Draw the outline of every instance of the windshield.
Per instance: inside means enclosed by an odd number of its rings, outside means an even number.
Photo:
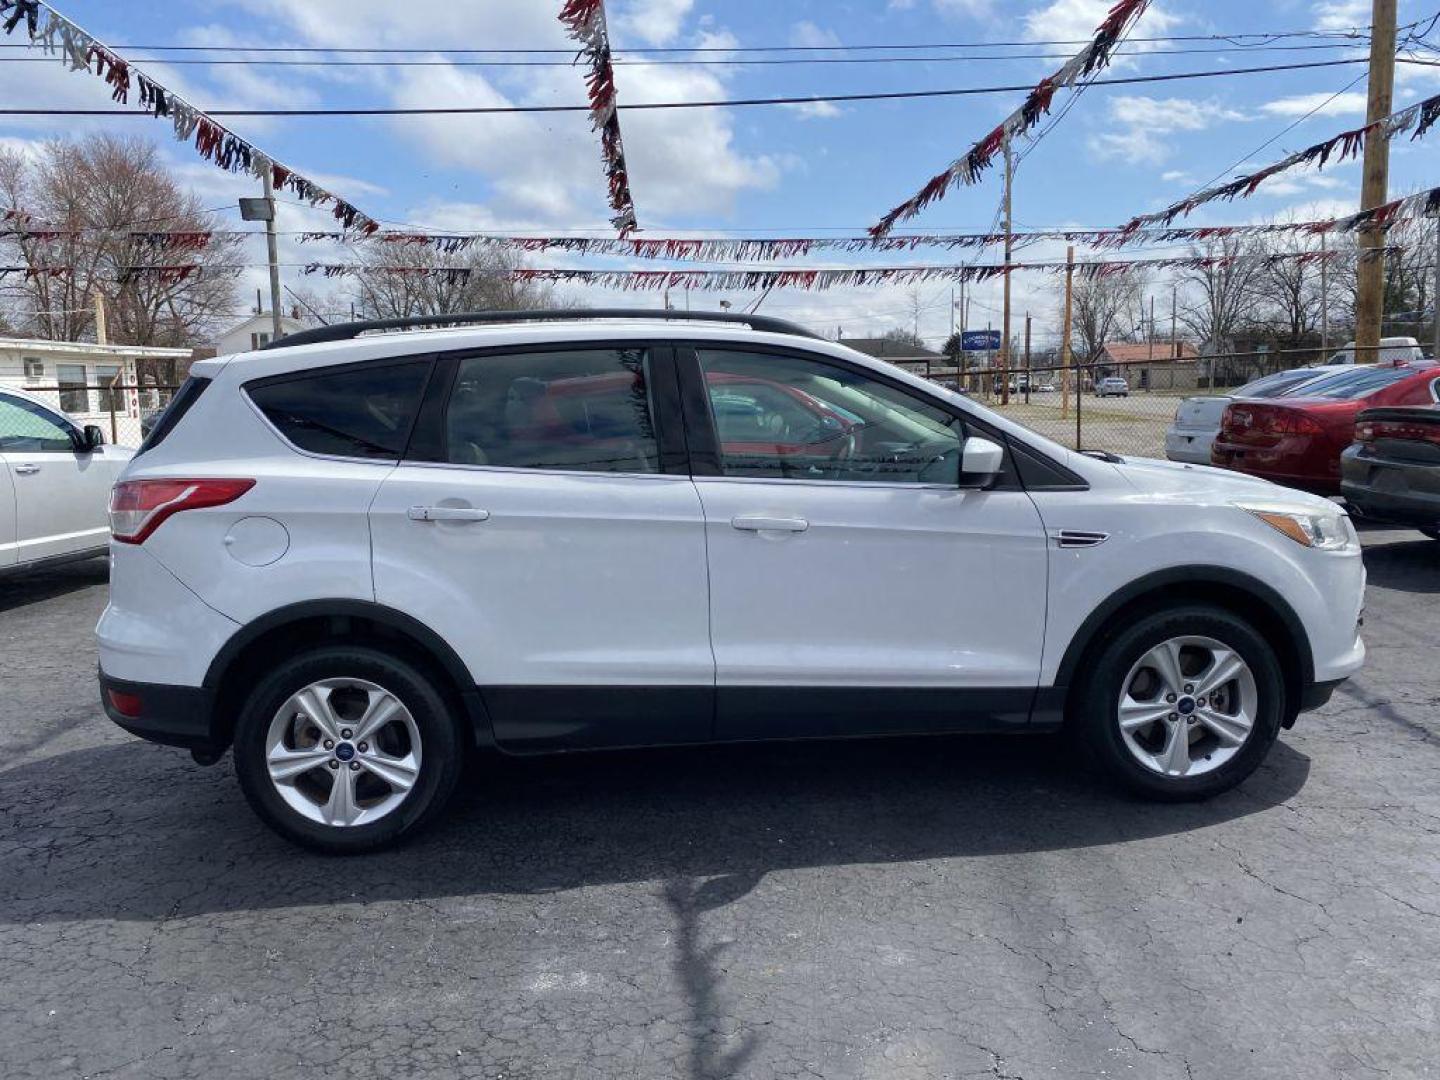
[[[1338,400],[1357,400],[1409,377],[1415,373],[1414,369],[1406,367],[1369,367],[1335,374],[1295,388],[1292,396],[1303,397],[1320,397]]]

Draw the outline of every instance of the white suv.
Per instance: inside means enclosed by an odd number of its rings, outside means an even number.
[[[122,728],[213,762],[232,746],[240,783],[257,813],[285,836],[322,850],[376,848],[436,816],[456,786],[468,747],[516,754],[643,745],[973,731],[1042,733],[1069,724],[1113,778],[1160,800],[1207,797],[1254,771],[1279,733],[1362,664],[1363,559],[1350,520],[1331,502],[1221,470],[1076,454],[925,380],[775,319],[682,313],[578,312],[449,317],[446,329],[360,323],[299,333],[257,353],[202,361],[114,490],[111,601],[98,626],[103,705]]]

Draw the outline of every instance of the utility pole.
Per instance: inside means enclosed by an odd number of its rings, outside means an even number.
[[[1024,398],[1027,406],[1030,402],[1031,380],[1031,316],[1028,310],[1025,315],[1024,355],[1025,383]]]
[[[1434,273],[1434,286],[1432,301],[1435,310],[1434,343],[1434,356],[1440,359],[1440,217],[1436,217],[1435,222],[1436,250]]]
[[[1360,259],[1357,269],[1357,296],[1355,338],[1358,353],[1367,348],[1373,350],[1379,345],[1384,299],[1385,262],[1380,256],[1384,240],[1383,231],[1365,228],[1359,235]],[[1396,0],[1373,0],[1367,113],[1367,125],[1374,124],[1392,112],[1396,35]],[[1389,137],[1382,128],[1372,128],[1366,133],[1360,210],[1374,209],[1388,200]]]
[[[1148,352],[1147,357],[1149,361],[1153,363],[1154,357],[1155,335],[1154,297],[1152,292],[1149,298],[1149,324],[1147,337],[1148,339]]]
[[[1178,339],[1177,328],[1178,284],[1172,284],[1171,341],[1171,360],[1179,361],[1182,355]]]
[[[1007,133],[1004,142],[1005,170],[1004,205],[1005,237],[1004,253],[1003,314],[1001,356],[1001,405],[1009,405],[1009,374],[1011,366],[1011,268],[1013,245],[1012,222],[1012,201],[1014,162],[1011,141]]]
[[[1074,245],[1067,247],[1067,255],[1062,333],[1061,365],[1062,407],[1061,413],[1062,419],[1068,417],[1069,409],[1072,327],[1072,290],[1074,266]]]
[[[281,300],[275,215],[275,204],[273,185],[272,169],[268,168],[261,169],[263,182],[263,195],[270,209],[265,221],[270,290],[271,297],[273,340],[277,340],[283,336],[281,318]]]
[[[96,342],[100,345],[108,345],[108,335],[107,316],[104,295],[97,290],[94,297],[96,336]]]
[[[960,309],[959,326],[962,337],[962,348],[958,351],[955,359],[956,365],[956,391],[963,389],[962,374],[964,370],[966,358],[963,346],[963,335],[968,324],[966,302],[966,283],[962,278],[960,285],[959,303]]]

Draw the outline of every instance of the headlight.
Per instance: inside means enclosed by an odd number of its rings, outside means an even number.
[[[1281,504],[1235,504],[1301,545],[1320,550],[1344,550],[1358,545],[1358,537],[1348,516],[1337,507],[1331,510],[1317,510]]]

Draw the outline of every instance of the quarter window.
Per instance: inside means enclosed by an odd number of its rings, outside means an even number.
[[[360,367],[332,373],[316,372],[296,378],[287,376],[249,385],[250,398],[286,439],[304,451],[325,455],[396,460],[403,453],[431,364],[429,360]]]
[[[701,349],[698,354],[718,437],[723,472],[727,476],[831,481],[954,485],[959,483],[961,450],[965,434],[963,420],[906,392],[837,365],[789,356]]]
[[[447,410],[445,426],[448,461],[459,464],[595,472],[656,473],[661,469],[649,387],[649,351],[642,348],[617,348],[474,356],[461,360]]]
[[[30,402],[0,394],[0,450],[19,453],[53,452],[73,452],[75,448],[71,428],[60,419]]]

